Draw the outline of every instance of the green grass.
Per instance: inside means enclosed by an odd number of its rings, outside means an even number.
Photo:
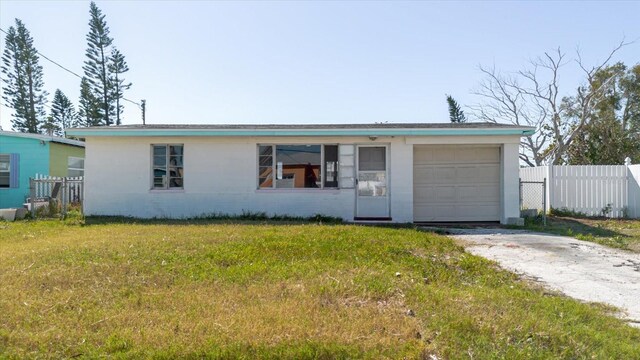
[[[347,225],[322,225],[302,222],[164,221],[137,222],[124,219],[103,219],[88,225],[72,225],[57,221],[0,223],[0,358],[211,358],[283,358],[287,359],[382,358],[482,358],[640,358],[640,331],[609,315],[611,309],[600,305],[584,304],[531,286],[486,260],[466,253],[449,238],[408,228],[384,228]]]
[[[636,219],[623,219],[591,218],[558,216],[550,216],[547,220],[547,226],[544,227],[540,219],[526,221],[525,228],[536,231],[552,233],[560,235],[573,237],[582,240],[601,244],[607,246],[631,251],[640,253],[640,220]]]

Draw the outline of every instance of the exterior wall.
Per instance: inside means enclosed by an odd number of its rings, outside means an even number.
[[[519,197],[519,142],[517,143],[505,143],[502,148],[501,156],[502,166],[502,182],[501,186],[502,194],[502,218],[501,223],[506,223],[509,218],[520,218]]]
[[[0,153],[5,154],[18,153],[20,157],[19,164],[19,188],[0,188],[0,208],[9,208],[22,207],[29,194],[29,177],[34,177],[36,173],[45,174],[49,174],[49,143],[34,139],[10,136],[4,136],[0,135]]]
[[[424,143],[444,141],[451,143],[486,143],[486,136],[436,137],[430,138],[380,137],[373,141],[366,137],[204,137],[88,137],[86,142],[85,171],[85,214],[90,215],[118,215],[148,218],[153,217],[165,217],[180,218],[219,213],[228,214],[240,214],[245,211],[297,216],[309,216],[320,214],[340,217],[349,222],[355,217],[355,189],[257,189],[257,144],[386,144],[390,146],[389,157],[389,187],[391,216],[394,222],[413,222],[413,143]],[[151,144],[167,144],[184,144],[184,190],[151,190]],[[491,143],[502,145],[504,141],[514,142],[506,148],[505,157],[509,166],[503,177],[509,197],[503,201],[506,211],[504,218],[518,216],[518,164],[517,150],[518,136],[488,140]],[[510,196],[515,187],[515,197]],[[511,169],[515,162],[515,172]]]
[[[50,149],[49,157],[50,165],[50,171],[49,175],[53,176],[64,177],[68,176],[68,157],[77,157],[84,158],[85,154],[85,149],[82,147],[50,142]]]

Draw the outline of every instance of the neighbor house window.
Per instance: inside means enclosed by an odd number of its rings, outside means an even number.
[[[338,188],[338,145],[303,145],[258,145],[258,188]]]
[[[10,188],[10,177],[11,179],[10,172],[11,167],[10,164],[10,154],[0,154],[0,188]]]
[[[162,144],[164,145],[152,145],[152,162],[153,180],[152,189],[179,189],[183,188],[183,178],[184,174],[183,161],[183,145]]]
[[[84,160],[83,158],[75,157],[68,157],[68,175],[66,176],[73,177],[80,177],[84,175]]]

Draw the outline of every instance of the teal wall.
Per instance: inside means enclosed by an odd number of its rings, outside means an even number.
[[[44,142],[43,146],[40,141],[41,140],[10,136],[0,135],[0,153],[5,154],[16,153],[20,153],[19,174],[19,188],[0,188],[0,208],[5,208],[22,207],[26,197],[29,197],[29,178],[34,176],[36,173],[45,174],[49,174],[49,142]]]

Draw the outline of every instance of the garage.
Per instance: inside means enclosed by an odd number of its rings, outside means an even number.
[[[413,187],[414,221],[419,222],[465,222],[500,221],[501,216],[500,211],[500,147],[484,145],[480,146],[444,145],[414,145]]]

